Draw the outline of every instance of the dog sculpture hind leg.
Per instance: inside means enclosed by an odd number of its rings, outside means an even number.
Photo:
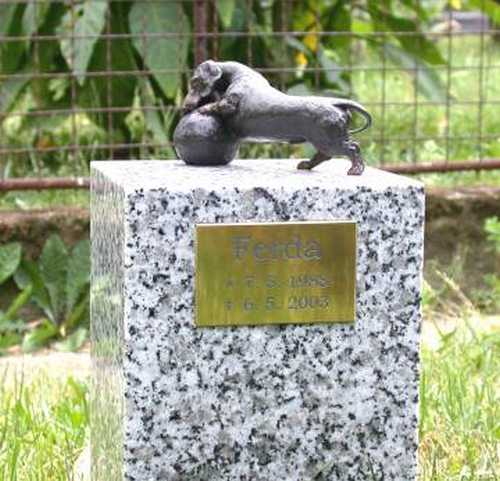
[[[352,163],[347,175],[361,175],[364,170],[364,163],[361,154],[359,143],[352,139],[351,135],[362,131],[368,128],[371,124],[371,116],[361,105],[356,102],[345,99],[337,99],[333,100],[333,107],[339,115],[328,118],[322,123],[321,130],[325,131],[324,135],[319,135],[316,140],[313,135],[309,140],[318,151],[310,160],[302,161],[298,164],[297,169],[310,170],[325,161],[337,156],[346,156]],[[353,130],[348,130],[352,119],[351,109],[357,112],[364,116],[366,121],[363,126]]]

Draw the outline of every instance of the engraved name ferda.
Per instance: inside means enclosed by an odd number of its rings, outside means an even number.
[[[234,236],[232,239],[233,255],[236,260],[242,261],[248,255],[252,256],[256,262],[277,261],[281,260],[286,261],[301,260],[308,261],[321,260],[321,245],[315,239],[303,240],[299,235],[295,236],[290,240],[285,242],[273,241],[267,243],[255,240],[251,235],[246,236]]]

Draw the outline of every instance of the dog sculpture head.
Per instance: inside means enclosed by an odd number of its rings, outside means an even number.
[[[205,100],[213,94],[216,88],[215,84],[222,77],[222,69],[213,60],[207,60],[199,65],[195,70],[190,81],[189,90],[183,104],[183,109],[184,113],[190,112],[203,104]]]

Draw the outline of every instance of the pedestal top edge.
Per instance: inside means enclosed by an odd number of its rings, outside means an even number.
[[[376,190],[383,190],[387,188],[423,188],[423,184],[410,178],[369,167],[365,171],[361,176],[348,176],[347,171],[351,163],[340,158],[325,162],[311,171],[296,170],[297,159],[237,159],[227,166],[205,167],[188,166],[179,160],[167,160],[91,161],[92,178],[99,172],[112,183],[126,191],[162,189],[176,191],[190,191],[197,189],[215,190],[235,187],[244,190],[255,188],[283,188],[287,190],[301,190],[307,188],[337,189],[348,190],[364,187]]]

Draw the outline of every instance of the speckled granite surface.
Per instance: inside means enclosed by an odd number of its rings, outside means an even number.
[[[236,161],[231,167],[213,168],[186,167],[180,162],[94,162],[92,199],[93,285],[92,329],[99,415],[93,414],[94,481],[313,481],[413,480],[416,475],[417,426],[421,272],[423,247],[424,194],[420,183],[369,168],[363,177],[345,177],[348,164],[342,161],[325,162],[313,172],[295,171],[295,160]],[[357,322],[353,325],[276,326],[196,329],[193,322],[194,226],[196,222],[226,222],[308,220],[326,220],[341,218],[358,220]],[[105,472],[110,459],[119,459],[114,473]]]

